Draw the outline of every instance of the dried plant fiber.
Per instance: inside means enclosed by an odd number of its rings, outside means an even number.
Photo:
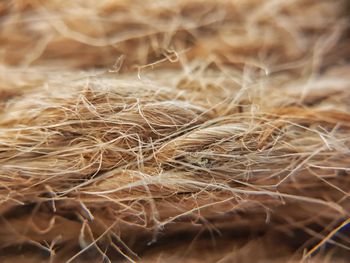
[[[2,0],[0,4],[0,262],[313,262],[350,262],[350,65],[349,0],[223,0],[135,1],[113,0]]]

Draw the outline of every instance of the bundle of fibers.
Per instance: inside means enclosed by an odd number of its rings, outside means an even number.
[[[0,262],[319,262],[348,262],[350,255],[349,227],[350,223],[350,65],[349,2],[344,0],[310,0],[150,1],[74,1],[4,0],[0,5]]]

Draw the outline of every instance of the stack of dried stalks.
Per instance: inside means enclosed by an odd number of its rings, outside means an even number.
[[[350,214],[350,62],[349,28],[347,2],[322,0],[262,1],[255,0],[207,1],[62,1],[17,0],[0,2],[0,81],[0,262],[47,262],[117,262],[121,261],[168,262],[279,262],[309,260],[316,262],[345,262],[349,255],[350,243],[347,231]]]

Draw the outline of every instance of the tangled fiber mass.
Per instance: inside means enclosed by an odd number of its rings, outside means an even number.
[[[0,262],[319,262],[348,262],[350,255],[350,61],[349,0],[237,0],[123,1],[3,0],[0,6]]]

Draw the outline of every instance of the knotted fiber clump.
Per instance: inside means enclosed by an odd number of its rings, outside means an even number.
[[[0,5],[0,68],[0,262],[230,262],[346,262],[349,257],[350,179],[350,59],[348,1],[295,0],[291,1],[121,1],[17,1],[3,1]]]

